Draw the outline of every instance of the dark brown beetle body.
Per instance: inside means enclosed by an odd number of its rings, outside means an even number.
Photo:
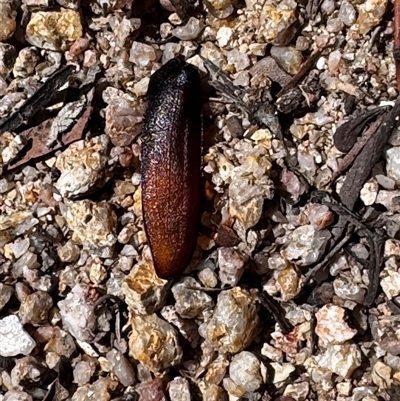
[[[201,110],[202,106],[200,80],[197,69],[180,58],[174,58],[164,65],[151,76],[148,91],[148,104],[143,123],[143,138],[141,154],[142,202],[144,225],[156,272],[160,278],[169,279],[183,272],[191,260],[196,244],[200,212],[201,156],[202,123]]]

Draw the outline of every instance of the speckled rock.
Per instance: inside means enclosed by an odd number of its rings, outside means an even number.
[[[398,186],[400,183],[400,171],[399,173],[400,165],[400,147],[392,147],[385,152],[386,162],[387,160],[386,167],[388,177],[393,179],[396,183]]]
[[[73,43],[82,36],[83,30],[81,23],[79,12],[62,8],[58,11],[41,11],[32,13],[31,17],[26,29],[26,40],[33,45],[47,50],[60,51],[68,50]]]
[[[168,281],[161,279],[156,275],[152,261],[144,260],[135,266],[129,276],[124,279],[122,286],[122,291],[125,296],[125,301],[131,309],[137,313],[144,314],[144,315],[153,313],[164,305],[169,287]]]
[[[20,136],[9,132],[4,132],[2,135],[3,142],[0,147],[1,154],[0,165],[3,165],[9,162],[15,157],[16,157],[19,152],[24,146],[24,142]],[[19,97],[12,98],[11,95],[8,99],[10,104],[5,110],[1,110],[0,106],[0,112],[4,113],[6,111],[12,108],[9,106],[15,106],[19,102],[25,99],[25,97],[22,93]],[[1,101],[3,102],[7,100],[5,96]]]
[[[246,264],[248,260],[248,256],[243,253],[235,248],[230,248],[222,247],[218,249],[218,255],[219,277],[223,285],[231,286],[235,286],[239,281],[244,271]]]
[[[172,34],[176,37],[182,40],[186,41],[196,39],[204,28],[204,23],[200,20],[194,17],[190,17],[186,24],[186,25],[173,29]]]
[[[372,379],[375,385],[382,389],[390,389],[393,381],[392,377],[392,369],[387,365],[382,362],[383,361],[377,360],[373,367],[372,375]]]
[[[41,325],[46,322],[48,317],[48,313],[50,309],[53,305],[53,301],[50,295],[45,292],[41,291],[37,291],[27,296],[21,303],[19,311],[19,316],[23,324],[29,323],[35,326]]]
[[[144,43],[134,41],[131,46],[129,60],[136,65],[145,68],[150,67],[152,62],[156,61],[156,55],[155,51],[153,47]]]
[[[290,264],[286,269],[274,271],[274,278],[276,282],[276,286],[281,295],[282,300],[286,302],[294,298],[298,295],[301,290],[302,286],[302,282],[300,278],[300,273],[295,265]]]
[[[135,390],[139,395],[140,397],[138,401],[149,401],[153,400],[162,401],[167,401],[167,397],[165,396],[163,382],[160,378],[155,378],[157,379],[147,381],[137,386]]]
[[[318,231],[311,225],[305,225],[295,229],[291,235],[291,239],[287,247],[282,252],[284,257],[302,266],[307,266],[317,261],[322,255],[331,236],[330,232],[327,230],[322,230]]]
[[[373,338],[379,346],[381,348],[392,355],[400,355],[400,316],[381,316],[383,317],[370,316],[369,320],[372,334]]]
[[[217,304],[211,319],[204,327],[200,327],[200,333],[211,345],[220,350],[226,352],[236,353],[241,351],[251,343],[255,335],[259,320],[257,313],[257,309],[254,297],[240,288],[237,287],[220,293],[217,300]]]
[[[87,384],[77,389],[77,391],[73,395],[71,401],[92,401],[94,400],[99,401],[109,401],[111,398],[111,393],[115,388],[117,383],[112,381],[108,378],[100,378],[92,384]]]
[[[294,76],[299,70],[303,61],[302,53],[298,50],[291,46],[286,47],[278,46],[272,46],[271,51],[271,55],[286,72]]]
[[[273,362],[270,364],[274,372],[273,379],[273,383],[280,383],[287,379],[290,375],[295,369],[295,367],[290,363],[285,363]]]
[[[359,13],[356,23],[358,26],[358,30],[360,34],[364,35],[366,34],[379,24],[387,8],[388,0],[366,0],[362,5],[361,3],[358,9]]]
[[[126,387],[135,384],[135,375],[134,370],[131,364],[128,360],[119,350],[113,349],[107,353],[106,357],[109,362],[111,371],[116,377],[122,385]]]
[[[10,315],[5,317],[0,320],[0,356],[6,357],[10,357],[15,356],[19,354],[27,355],[31,353],[35,347],[36,343],[28,333],[24,329],[22,324],[17,316],[13,315]]]
[[[193,287],[200,287],[197,281],[194,278],[186,277],[172,287],[172,292],[176,301],[175,307],[177,312],[181,317],[191,319],[199,316],[203,310],[213,308],[214,303],[211,297],[205,292],[200,290],[198,291],[193,289]]]
[[[350,1],[344,0],[343,2],[342,0],[340,7],[338,17],[342,22],[345,25],[351,27],[356,21],[357,17],[357,13],[354,7],[351,3]]]
[[[175,377],[169,384],[168,392],[171,401],[191,401],[191,393],[188,379],[181,377]]]
[[[0,283],[0,311],[1,311],[10,299],[14,291],[13,287],[5,284]]]
[[[36,66],[39,60],[38,50],[34,47],[26,47],[19,52],[17,57],[13,66],[13,73],[15,77],[22,78],[26,78],[34,74]]]
[[[348,343],[339,345],[335,345],[329,344],[325,352],[319,356],[318,360],[319,366],[323,367],[342,377],[346,379],[350,378],[355,369],[357,369],[361,364],[361,352],[356,344]]]
[[[357,330],[351,329],[345,321],[345,310],[337,305],[324,305],[316,314],[317,324],[315,331],[324,345],[333,344],[341,344],[353,338],[357,334]]]
[[[142,126],[142,120],[145,106],[141,100],[135,97],[130,96],[122,91],[112,87],[105,89],[102,95],[104,101],[108,104],[105,110],[105,117],[106,121],[105,132],[109,137],[113,145],[118,146],[125,146],[130,145],[141,132]]]
[[[163,318],[168,322],[178,329],[179,333],[187,340],[192,348],[197,348],[200,338],[198,331],[198,326],[194,320],[185,319],[180,316],[172,305],[167,305],[162,309],[160,313]]]
[[[19,386],[27,388],[39,385],[39,383],[47,378],[47,367],[45,363],[40,361],[34,357],[30,356],[26,356],[17,360],[15,365],[11,371],[11,380],[14,387],[17,388]]]
[[[236,384],[244,389],[249,392],[257,390],[262,384],[262,378],[260,372],[260,362],[256,356],[250,352],[246,351],[242,351],[234,356],[231,361],[229,368],[229,376]]]
[[[308,218],[312,226],[317,230],[321,230],[329,226],[333,222],[335,217],[333,213],[329,209],[327,206],[318,204],[309,204],[305,211]]]
[[[107,202],[100,202],[96,203],[88,200],[83,200],[74,202],[66,200],[64,205],[60,207],[63,217],[65,218],[69,228],[73,231],[73,238],[77,243],[82,244],[84,249],[90,250],[105,257],[111,257],[114,245],[117,241],[116,228],[116,216],[111,205]]]
[[[45,346],[45,351],[49,353],[54,353],[60,356],[64,356],[68,358],[75,352],[76,348],[75,343],[73,338],[70,334],[56,326],[54,326],[49,330],[49,334],[45,336],[41,333],[40,329],[38,330],[42,337],[44,337],[43,340],[47,340],[47,344]]]
[[[96,317],[94,313],[93,306],[87,302],[87,297],[89,288],[82,284],[76,284],[75,286],[63,301],[58,302],[58,305],[63,324],[63,328],[75,337],[78,341],[91,341],[94,337],[94,330],[96,326]]]
[[[380,282],[382,289],[388,298],[388,299],[392,299],[400,294],[400,272],[398,271],[397,264],[394,260],[394,258],[390,258],[385,262],[385,266],[381,274],[381,278]]]
[[[229,194],[230,200],[229,207],[229,211],[232,218],[237,218],[245,230],[254,226],[259,220],[261,216],[264,199],[272,199],[274,192],[274,185],[268,175],[272,165],[269,159],[268,150],[262,146],[249,146],[242,142],[238,147],[240,150],[238,154],[240,158],[240,165],[233,169],[231,175],[231,182],[229,186]]]
[[[130,355],[154,372],[161,371],[169,367],[180,363],[182,356],[182,351],[180,347],[176,330],[168,323],[154,314],[146,316],[131,316],[132,331],[129,340],[129,351]]]
[[[296,9],[298,4],[292,0],[276,1],[278,0],[268,0],[264,5],[264,6],[261,12],[260,24],[264,27],[261,31],[267,43],[269,43],[280,46],[285,46],[291,41],[296,31],[297,13]]]
[[[365,298],[366,289],[361,287],[360,283],[356,281],[353,277],[347,277],[343,276],[338,278],[334,280],[333,285],[335,294],[344,300],[348,300],[356,302],[362,304]]]
[[[232,3],[232,1],[230,0],[208,0],[211,5],[217,10],[222,10],[228,8]]]
[[[398,201],[396,200],[398,199],[400,195],[400,191],[398,190],[394,191],[380,190],[378,193],[376,200],[376,203],[381,204],[389,210],[387,211],[394,212],[400,212],[400,205]]]
[[[106,172],[105,168],[108,160],[108,154],[109,140],[106,135],[101,135],[86,141],[79,141],[70,145],[66,150],[57,157],[56,166],[62,173],[58,180],[56,186],[62,196],[70,198],[87,193],[91,189],[104,185],[106,178]]]
[[[11,45],[7,43],[1,43],[1,40],[0,43],[0,72],[4,77],[8,75],[13,68],[14,63],[17,57],[17,52],[14,46]]]
[[[16,28],[16,18],[17,14],[13,7],[13,1],[2,1],[0,4],[0,42],[5,41],[11,38]]]

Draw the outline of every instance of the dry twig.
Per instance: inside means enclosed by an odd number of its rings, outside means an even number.
[[[397,89],[400,90],[400,0],[395,0],[394,5],[394,37],[393,56],[395,60],[396,69]]]

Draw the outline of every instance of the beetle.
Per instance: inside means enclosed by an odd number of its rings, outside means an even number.
[[[196,245],[200,216],[202,121],[202,102],[200,76],[197,68],[189,64],[180,56],[169,61],[157,70],[150,78],[147,96],[148,102],[143,122],[141,154],[142,206],[144,227],[151,252],[156,273],[160,278],[170,279],[182,273],[190,262]]]

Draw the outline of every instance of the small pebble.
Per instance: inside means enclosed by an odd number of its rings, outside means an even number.
[[[5,357],[12,357],[21,354],[28,355],[32,352],[36,345],[36,343],[25,330],[19,318],[15,315],[9,315],[0,319],[0,356]]]
[[[255,355],[250,352],[246,351],[242,351],[234,356],[229,367],[229,375],[232,380],[239,386],[250,392],[257,390],[261,386],[262,382],[262,378],[260,372],[260,362]]]
[[[194,17],[190,17],[188,21],[185,26],[178,27],[174,29],[173,28],[172,34],[176,37],[182,40],[186,41],[196,39],[200,34],[204,27],[204,25],[202,21]]]

